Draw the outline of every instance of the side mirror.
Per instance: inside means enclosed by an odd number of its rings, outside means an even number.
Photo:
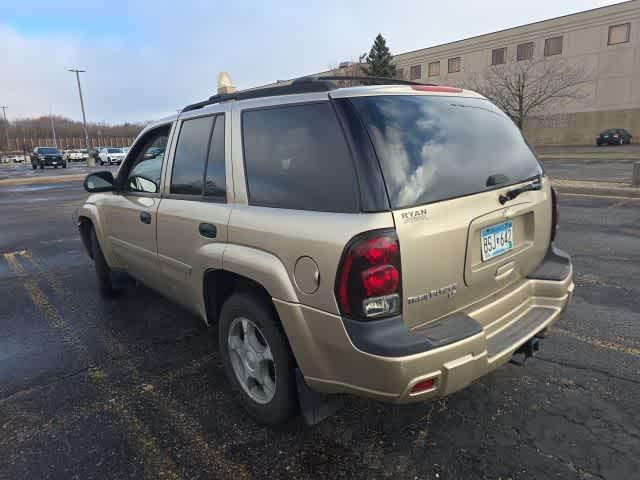
[[[93,173],[89,174],[85,179],[83,185],[86,191],[92,193],[112,191],[115,190],[115,181],[113,175],[111,171],[100,171]]]

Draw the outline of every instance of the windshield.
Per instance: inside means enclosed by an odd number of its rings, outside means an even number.
[[[39,148],[38,152],[41,154],[55,155],[59,154],[59,152],[56,148],[50,147],[45,147],[43,148]]]
[[[507,116],[488,100],[474,98],[403,95],[359,97],[350,99],[356,107],[369,131],[380,162],[392,208],[398,209],[476,193],[523,181],[541,174],[542,169],[517,127]]]
[[[121,148],[108,148],[108,153],[123,153]]]

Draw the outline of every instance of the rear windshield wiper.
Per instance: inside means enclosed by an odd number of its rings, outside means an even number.
[[[534,182],[508,191],[506,193],[499,196],[499,202],[504,205],[506,202],[514,199],[522,193],[529,191],[536,191],[542,189],[542,185],[540,182],[540,177],[538,176]]]

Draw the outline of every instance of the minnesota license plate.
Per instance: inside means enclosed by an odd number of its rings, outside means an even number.
[[[512,221],[508,221],[481,230],[481,245],[482,261],[486,261],[490,259],[503,254],[513,249],[513,228]]]

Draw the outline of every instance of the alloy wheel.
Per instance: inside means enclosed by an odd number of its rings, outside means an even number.
[[[261,404],[269,403],[274,397],[276,390],[276,369],[271,349],[265,337],[258,326],[252,321],[243,317],[236,317],[232,322],[228,332],[227,345],[232,366],[235,376],[243,389],[251,399]]]

